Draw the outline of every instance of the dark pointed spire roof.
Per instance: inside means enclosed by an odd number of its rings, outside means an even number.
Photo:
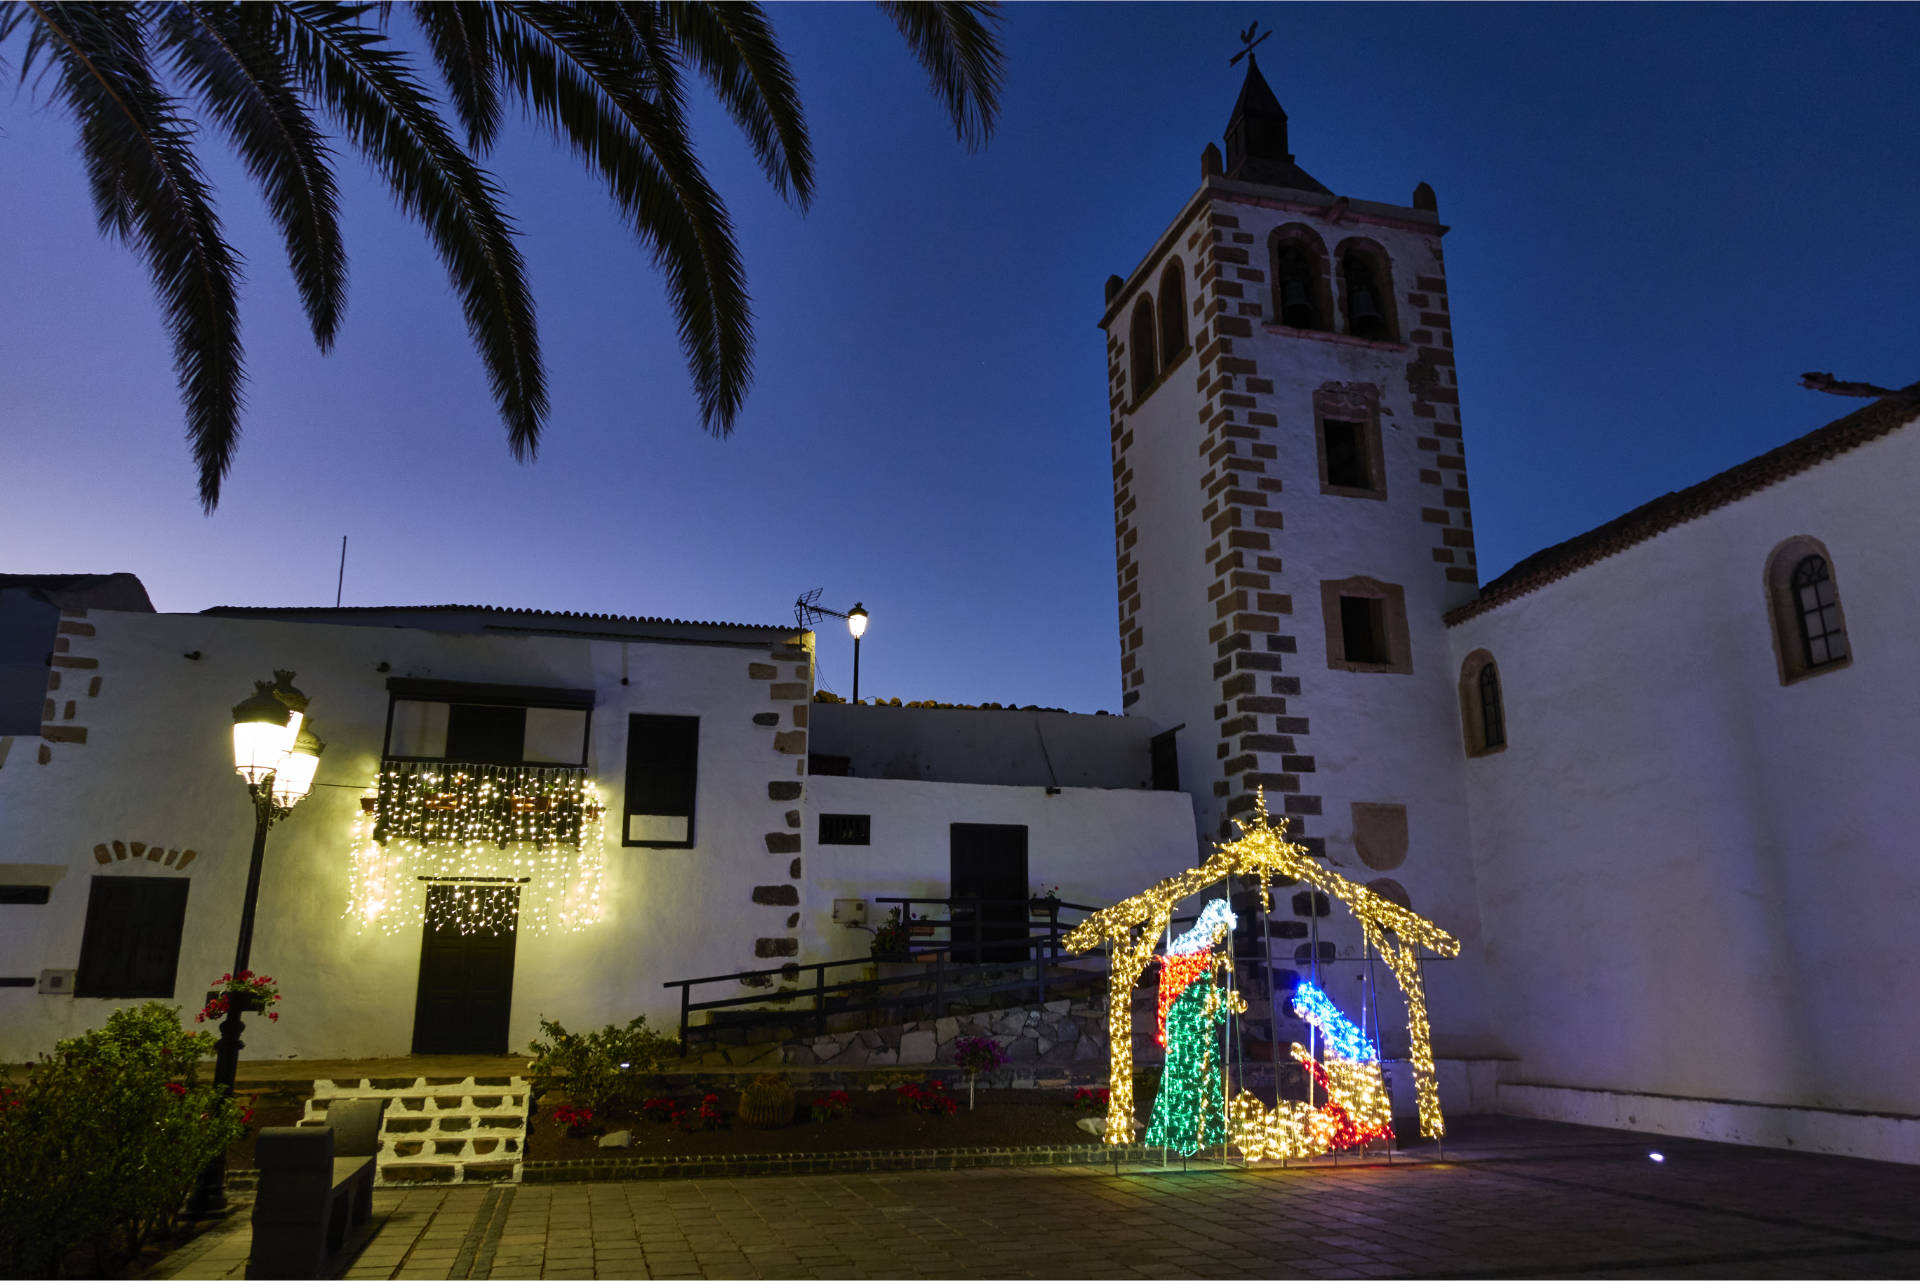
[[[1230,117],[1229,129],[1233,121],[1248,113],[1276,116],[1283,121],[1287,118],[1284,110],[1257,66],[1257,57],[1250,51],[1248,55],[1248,67],[1240,94],[1235,103]]]
[[[1287,189],[1333,194],[1294,163],[1288,148],[1287,115],[1258,67],[1255,55],[1249,50],[1246,76],[1228,122],[1225,139],[1225,174],[1227,178]]]

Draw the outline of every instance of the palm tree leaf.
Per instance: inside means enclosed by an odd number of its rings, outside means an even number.
[[[483,362],[516,459],[534,457],[549,406],[532,301],[510,223],[500,208],[496,184],[454,140],[404,56],[361,20],[373,6],[309,2],[272,5],[275,42],[300,76],[308,93],[326,106],[344,132],[383,176],[402,210],[424,225],[461,299],[468,329]]]
[[[80,146],[103,229],[122,235],[146,262],[170,330],[204,510],[213,511],[237,441],[244,374],[237,310],[238,260],[223,238],[206,183],[191,149],[191,126],[154,80],[140,12],[131,6],[33,2],[27,6],[39,23],[39,49],[50,61],[57,99],[73,113],[80,127]]]
[[[998,3],[971,3],[966,0],[880,0],[879,7],[901,31],[914,55],[929,74],[934,92],[942,98],[954,123],[957,137],[971,150],[978,150],[990,136],[997,114],[1005,59],[995,30],[1001,19]]]
[[[473,0],[440,0],[410,5],[410,11],[427,38],[429,49],[474,148],[483,153],[491,149],[497,137],[501,116],[497,68],[493,57],[494,25],[490,6]]]
[[[635,65],[631,43],[593,6],[502,3],[498,51],[503,75],[535,115],[607,182],[607,188],[664,274],[707,431],[728,435],[751,380],[751,307],[730,220],[697,161],[682,118],[658,99],[654,64]]]
[[[332,153],[269,41],[270,30],[256,6],[190,3],[167,6],[156,25],[160,43],[170,54],[180,81],[196,94],[229,137],[253,178],[261,185],[269,212],[281,231],[295,280],[317,344],[324,353],[332,347],[346,300],[346,258],[338,223],[337,192],[330,165]]]
[[[708,81],[728,113],[747,138],[769,181],[782,196],[790,198],[803,210],[810,206],[814,190],[813,156],[802,107],[789,65],[759,4],[709,4],[673,0],[660,6],[661,14],[680,48]]]

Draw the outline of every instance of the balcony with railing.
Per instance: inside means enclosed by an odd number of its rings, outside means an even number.
[[[555,846],[579,846],[590,821],[599,817],[600,807],[583,766],[511,764],[385,760],[375,795],[368,798],[374,818],[373,840],[383,843],[400,838],[429,843]]]

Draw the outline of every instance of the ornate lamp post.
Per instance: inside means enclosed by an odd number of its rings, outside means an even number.
[[[235,769],[245,783],[257,817],[233,971],[236,976],[249,968],[256,908],[268,829],[310,792],[323,744],[304,724],[309,700],[292,685],[293,672],[276,670],[274,682],[257,682],[254,694],[233,708]],[[243,1001],[231,999],[220,1029],[213,1082],[222,1097],[230,1097],[235,1086],[243,1026]],[[225,1154],[217,1154],[203,1172],[191,1206],[193,1213],[204,1215],[224,1210]]]

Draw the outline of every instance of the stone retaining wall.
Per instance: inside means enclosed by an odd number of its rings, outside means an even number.
[[[1010,1062],[1004,1070],[983,1076],[980,1084],[1021,1086],[1083,1074],[1104,1079],[1108,1064],[1107,1014],[1104,1004],[1063,999],[1037,1006],[988,1011],[863,1030],[838,1032],[780,1045],[781,1061],[787,1066],[848,1068],[952,1064],[954,1042],[963,1037],[982,1036],[994,1038],[1006,1049]],[[1145,1023],[1146,1035],[1136,1035],[1136,1053],[1144,1053],[1151,1044],[1152,1022]]]

